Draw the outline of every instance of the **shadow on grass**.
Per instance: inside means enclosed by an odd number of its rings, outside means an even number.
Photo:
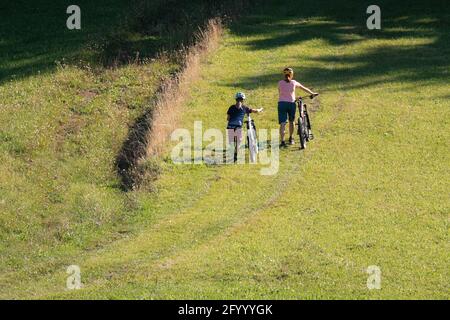
[[[0,84],[6,81],[23,78],[33,74],[54,71],[57,61],[72,63],[80,62],[102,67],[129,63],[135,60],[138,55],[140,59],[155,57],[158,53],[177,49],[193,41],[193,34],[210,18],[221,12],[239,10],[248,1],[228,0],[193,0],[189,1],[179,0],[79,0],[75,2],[68,0],[53,1],[49,0],[36,0],[32,2],[23,0],[0,2]],[[66,12],[67,6],[77,4],[81,10],[81,30],[68,30],[65,22],[69,16]]]
[[[120,21],[123,12],[129,4],[124,0],[116,0],[112,1],[102,0],[96,1],[80,0],[75,3],[81,8],[81,30],[69,30],[66,26],[66,21],[69,16],[66,12],[67,7],[74,1],[64,0],[59,1],[39,0],[31,2],[22,0],[5,1],[0,4],[1,17],[0,22],[0,83],[12,79],[17,79],[38,73],[43,73],[51,71],[56,67],[56,61],[66,60],[71,61],[86,54],[94,52],[89,46],[106,34]]]
[[[317,62],[328,67],[312,67],[299,64],[291,66],[298,70],[306,85],[314,84],[315,88],[339,84],[342,89],[358,88],[388,81],[414,82],[421,81],[448,81],[448,75],[450,51],[449,13],[450,5],[441,0],[419,1],[378,1],[382,14],[382,30],[368,30],[366,26],[366,7],[372,3],[356,1],[341,1],[331,2],[319,0],[296,3],[277,5],[275,1],[267,2],[241,23],[237,23],[232,26],[232,32],[249,39],[243,43],[252,50],[269,50],[318,39],[325,41],[336,48],[372,39],[391,41],[399,41],[379,45],[360,52],[354,52],[350,54],[324,55],[320,52],[315,55],[308,56],[298,52],[293,52],[291,57]],[[244,88],[248,90],[263,87],[275,87],[281,76],[281,70],[271,71],[255,77],[239,78],[228,86]],[[413,39],[419,40],[417,45],[401,44],[402,39],[408,41]],[[331,67],[338,64],[339,68]]]

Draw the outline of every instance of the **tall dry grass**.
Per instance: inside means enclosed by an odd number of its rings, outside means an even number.
[[[152,124],[149,135],[148,155],[155,155],[161,152],[164,144],[173,130],[177,127],[180,111],[189,97],[189,89],[192,83],[198,78],[201,62],[208,54],[216,49],[219,43],[223,30],[222,22],[219,18],[215,18],[208,21],[205,29],[201,30],[195,35],[196,39],[195,44],[184,51],[181,55],[183,62],[183,67],[181,71],[163,84],[161,92],[157,99],[153,112]]]
[[[116,160],[117,169],[122,181],[123,188],[127,190],[136,188],[145,180],[154,179],[158,171],[154,165],[148,166],[150,158],[156,157],[162,153],[164,146],[173,130],[177,128],[179,122],[180,112],[189,98],[189,90],[193,82],[198,79],[202,60],[218,47],[223,31],[223,24],[220,18],[209,19],[204,28],[200,29],[194,35],[195,39],[194,44],[177,52],[177,60],[181,62],[182,66],[178,72],[161,83],[158,93],[149,110],[139,118],[131,129],[128,138],[125,142],[121,151]]]

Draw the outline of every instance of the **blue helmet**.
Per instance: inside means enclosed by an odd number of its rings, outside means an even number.
[[[239,93],[236,93],[235,98],[236,100],[240,99],[245,100],[246,98],[245,94],[241,92],[237,92]]]

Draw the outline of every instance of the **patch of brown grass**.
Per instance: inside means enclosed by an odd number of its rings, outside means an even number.
[[[186,103],[189,97],[189,89],[194,81],[198,79],[201,62],[208,54],[217,48],[223,31],[222,23],[220,19],[216,18],[208,21],[205,29],[199,31],[196,35],[197,40],[195,45],[183,51],[181,55],[184,66],[181,71],[172,78],[166,81],[161,88],[161,92],[157,99],[155,107],[153,111],[152,124],[149,135],[148,155],[157,155],[161,152],[165,143],[173,130],[177,127],[180,111]]]
[[[195,35],[196,40],[193,45],[177,53],[177,60],[182,62],[182,67],[179,72],[167,79],[163,80],[151,108],[138,119],[130,130],[129,134],[116,160],[117,169],[122,181],[122,187],[126,190],[134,189],[141,183],[148,180],[143,178],[148,158],[157,156],[162,153],[164,145],[171,133],[178,126],[180,112],[189,98],[189,90],[193,82],[198,78],[202,60],[211,52],[217,48],[223,31],[222,19],[215,18],[209,20],[204,28],[199,30]]]

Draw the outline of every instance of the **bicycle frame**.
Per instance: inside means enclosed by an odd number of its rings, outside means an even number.
[[[298,105],[299,111],[299,112],[303,112],[301,114],[301,116],[304,116],[305,111],[307,114],[306,105],[303,101],[306,97],[304,97],[300,97],[302,96],[298,97],[297,101],[296,101]],[[307,96],[307,98],[311,99],[312,101],[314,98],[314,96],[310,95],[312,96]]]
[[[248,117],[248,121],[246,121],[247,127],[247,138],[249,150],[249,156],[250,162],[255,163],[257,159],[257,155],[259,151],[256,133],[256,128],[254,122],[251,117],[249,113],[247,116]]]
[[[299,97],[297,101],[297,104],[300,117],[304,118],[304,111],[306,107],[306,106],[303,101],[303,98],[301,97]]]

